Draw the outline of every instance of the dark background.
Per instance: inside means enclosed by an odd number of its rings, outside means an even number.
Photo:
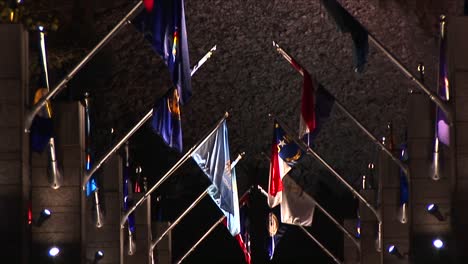
[[[267,113],[275,113],[296,131],[298,127],[302,78],[273,48],[271,42],[275,40],[292,55],[378,138],[384,136],[387,122],[393,122],[395,141],[400,144],[405,133],[407,94],[412,89],[417,89],[382,53],[371,46],[368,67],[363,74],[355,74],[352,68],[351,36],[340,33],[318,0],[312,1],[299,0],[185,1],[191,63],[195,64],[214,44],[218,47],[214,55],[192,78],[193,98],[181,109],[185,152],[220,120],[225,110],[230,112],[228,124],[232,157],[245,150],[246,156],[236,167],[240,195],[253,184],[267,185],[269,164],[263,153],[269,153],[273,124]],[[87,90],[91,95],[95,121],[94,134],[95,150],[99,158],[142,117],[171,85],[165,64],[130,24],[124,28],[73,80],[56,100],[79,100]],[[414,73],[419,62],[425,63],[427,87],[434,88],[438,45],[437,21],[440,14],[461,15],[463,1],[434,1],[362,0],[341,2],[352,14]],[[133,5],[130,1],[93,1],[89,0],[28,2],[36,14],[52,13],[60,19],[59,31],[48,32],[48,54],[51,83],[55,84],[114,26]],[[352,184],[356,187],[361,175],[367,172],[367,164],[376,160],[376,150],[368,138],[338,109],[334,109],[316,141],[315,150]],[[193,162],[189,161],[156,192],[161,196],[153,217],[173,220],[208,186],[208,182]],[[352,196],[327,172],[315,161],[311,160],[299,169],[307,191],[339,219],[354,217],[356,203]],[[151,185],[173,165],[181,155],[166,147],[147,123],[130,139],[132,166],[141,165]],[[202,202],[173,232],[173,255],[176,260],[222,215],[208,197]],[[223,227],[219,227],[190,257],[189,262],[226,263],[242,263],[242,252]],[[274,263],[302,262],[306,259],[326,264],[331,261],[300,230],[293,227],[286,234],[277,248]],[[253,258],[255,262],[266,262],[266,220],[267,208],[264,196],[255,192],[251,196]],[[314,235],[334,252],[342,254],[342,235],[318,212],[311,230]],[[36,32],[31,32],[31,79],[38,79]],[[111,127],[115,129],[115,135],[110,134]]]

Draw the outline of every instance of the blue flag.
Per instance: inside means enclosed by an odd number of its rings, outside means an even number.
[[[132,185],[130,181],[130,169],[128,165],[129,164],[124,164],[123,173],[123,208],[124,212],[127,212],[133,205],[133,198]],[[128,220],[128,225],[129,231],[133,234],[135,231],[135,218],[134,213],[131,213],[128,217],[127,222]]]
[[[404,204],[408,204],[409,198],[408,182],[407,181],[406,175],[403,170],[400,169],[400,206],[403,206]],[[407,145],[405,142],[401,147],[401,151],[400,160],[405,163],[408,161]]]
[[[270,260],[272,260],[274,256],[275,251],[281,239],[287,230],[288,229],[288,225],[284,224],[281,223],[280,208],[276,207],[272,209],[271,208],[268,217],[268,225],[267,227],[269,235],[267,245],[268,253]]]
[[[152,125],[153,131],[160,135],[166,144],[170,147],[182,152],[183,148],[182,141],[182,132],[180,111],[179,102],[178,89],[171,89],[169,92],[156,102],[153,112]]]
[[[324,123],[328,120],[335,101],[335,97],[331,94],[320,84],[318,84],[318,87],[315,92],[315,104],[314,109],[306,110],[304,111],[315,111],[315,127],[312,131],[308,132],[300,128],[300,134],[304,142],[309,146],[315,139]]]
[[[219,127],[207,137],[197,148],[191,156],[194,160],[213,184],[209,188],[209,194],[227,218],[227,225],[230,232],[233,236],[237,235],[240,231],[239,203],[236,178],[235,169],[231,169],[231,165],[226,120],[223,120]]]
[[[326,9],[329,14],[335,21],[338,28],[341,32],[350,32],[353,40],[353,54],[355,70],[357,72],[362,72],[367,62],[368,54],[369,50],[368,37],[368,33],[366,29],[350,14],[335,0],[321,0]]]
[[[177,87],[180,98],[180,104],[183,105],[188,101],[192,93],[191,84],[191,75],[185,17],[184,4],[183,0],[145,0],[145,8],[143,12],[133,20],[133,24],[143,33],[145,37],[151,44],[153,48],[163,59],[169,70],[173,84]]]

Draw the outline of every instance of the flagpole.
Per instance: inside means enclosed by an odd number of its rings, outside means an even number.
[[[334,97],[333,97],[338,108],[352,120],[367,136],[371,139],[373,143],[377,144],[400,168],[404,171],[409,183],[409,170],[407,165],[403,163],[383,144],[363,125],[359,121]],[[274,41],[273,40],[273,45],[276,49],[278,53],[279,53],[291,64],[293,64],[293,60],[291,56]],[[302,70],[298,72],[303,76],[304,72]]]
[[[110,39],[114,37],[117,32],[126,24],[127,24],[130,17],[142,9],[143,5],[143,1],[138,1],[135,5],[113,29],[91,50],[60,82],[52,90],[48,92],[46,96],[42,98],[39,102],[33,105],[30,111],[26,114],[24,128],[25,133],[29,133],[32,122],[34,118],[42,107],[51,99],[65,87],[66,85],[85,64],[91,60],[94,56]]]
[[[189,256],[202,241],[226,218],[226,216],[223,216],[219,218],[210,228],[186,253],[175,263],[179,264],[182,263],[183,260]]]
[[[394,63],[409,79],[417,84],[419,88],[425,92],[429,97],[446,115],[450,127],[453,127],[453,117],[451,109],[449,108],[449,104],[441,100],[434,92],[430,90],[417,78],[388,50],[370,33],[368,31],[368,37],[371,42],[376,47],[390,59],[390,61]]]
[[[153,255],[152,252],[156,246],[165,236],[169,232],[187,215],[208,193],[209,188],[207,188],[180,216],[157,238],[155,242],[152,242],[150,249],[150,255]],[[233,162],[231,166],[231,170],[233,169],[240,159],[242,159],[245,153],[244,151],[243,153],[239,154],[237,158]]]
[[[339,174],[324,160],[315,152],[308,146],[303,142],[295,137],[292,137],[296,144],[297,144],[303,149],[310,155],[311,155],[316,159],[334,175],[340,181],[357,197],[369,208],[376,217],[378,222],[380,228],[382,224],[382,220],[381,216],[373,206],[358,192]],[[282,126],[286,133],[290,135],[294,135],[290,131],[287,126],[278,119],[276,119],[278,123]],[[381,245],[382,233],[378,231],[378,244]],[[383,251],[381,247],[378,247],[376,251],[381,252],[381,258],[383,258],[382,253]],[[270,114],[271,118],[274,116]]]
[[[328,213],[328,211],[324,208],[311,196],[310,196],[317,207],[344,233],[349,237],[356,246],[359,252],[361,252],[361,248],[359,243],[353,235],[335,219],[332,215]],[[257,188],[267,197],[268,197],[268,193],[259,185],[257,185]]]
[[[226,217],[227,216],[222,216],[212,225],[208,231],[206,231],[204,235],[187,251],[176,263],[179,264],[192,253],[199,244],[215,229],[217,225],[219,225]],[[250,193],[251,188],[250,188],[241,196],[240,200],[241,206],[244,206],[245,204],[245,200],[243,203],[243,201],[246,197],[247,194]],[[242,153],[238,155],[243,155]],[[235,160],[239,160],[239,157],[238,159]]]
[[[203,193],[199,195],[197,199],[177,218],[158,238],[153,242],[151,244],[150,250],[153,251],[157,244],[179,223],[199,202],[208,194],[208,189],[206,189]]]
[[[153,113],[153,107],[151,109],[132,129],[118,142],[107,153],[99,162],[97,162],[89,172],[85,172],[85,176],[82,187],[85,191],[86,184],[90,179],[95,172],[106,162],[108,158],[124,144],[143,124],[152,117]],[[191,73],[192,77],[198,69],[211,57],[213,53],[216,49],[216,44],[211,50],[207,52],[197,64],[192,68]]]
[[[167,173],[161,177],[161,178],[158,182],[154,184],[152,188],[147,191],[134,206],[127,211],[121,219],[120,224],[120,232],[124,232],[123,231],[125,225],[125,222],[130,214],[149,197],[151,193],[155,190],[168,178],[186,161],[190,158],[193,153],[197,149],[199,145],[203,144],[207,139],[210,136],[217,130],[224,120],[228,117],[227,111],[222,118],[218,122],[215,128],[212,130],[188,151]],[[120,261],[123,263],[123,260]]]
[[[335,261],[335,263],[342,264],[342,262],[336,257],[324,246],[310,233],[302,226],[299,226],[303,232],[307,234],[323,251]]]

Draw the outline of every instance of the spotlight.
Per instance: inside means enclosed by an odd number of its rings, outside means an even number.
[[[439,238],[435,238],[437,239],[434,239],[432,243],[434,247],[438,250],[443,248],[444,246],[444,242]]]
[[[94,257],[93,264],[94,264],[98,263],[104,256],[104,252],[102,250],[98,250],[98,252],[97,250]]]
[[[388,249],[388,253],[397,257],[400,259],[403,259],[403,255],[401,254],[396,246],[392,244],[393,245],[389,245]]]
[[[445,218],[441,213],[437,204],[431,203],[432,204],[428,204],[426,208],[427,212],[429,213],[435,217],[440,221],[444,221],[445,219]]]
[[[50,218],[51,214],[51,211],[48,209],[43,209],[40,214],[36,221],[36,226],[39,227],[49,218]]]
[[[55,257],[60,253],[60,249],[58,247],[54,246],[50,248],[48,252],[49,256],[51,257]]]

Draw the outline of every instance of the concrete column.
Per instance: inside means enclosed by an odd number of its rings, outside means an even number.
[[[468,46],[468,35],[466,30],[468,27],[468,17],[449,17],[448,26],[449,77],[451,90],[451,100],[453,100],[455,115],[455,126],[454,137],[455,141],[453,154],[455,158],[454,166],[455,174],[455,187],[452,204],[452,221],[456,241],[457,251],[457,261],[461,263],[468,257],[468,211],[465,209],[468,201],[468,51],[466,47]]]
[[[1,142],[0,147],[0,210],[3,214],[0,218],[0,242],[3,261],[14,263],[29,263],[29,236],[27,220],[27,211],[30,192],[29,157],[29,139],[23,131],[23,120],[25,108],[29,97],[28,92],[28,34],[21,24],[0,24],[0,134]]]

